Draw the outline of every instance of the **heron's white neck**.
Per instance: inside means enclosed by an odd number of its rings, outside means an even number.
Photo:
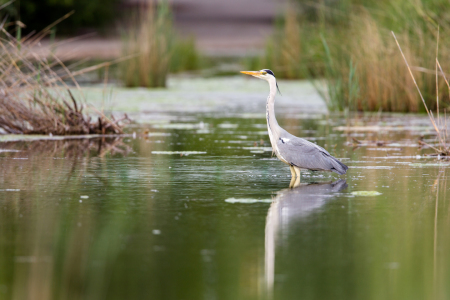
[[[274,109],[275,96],[277,91],[277,87],[276,80],[275,78],[270,78],[268,81],[270,89],[269,95],[267,99],[266,108],[266,115],[268,126],[269,131],[271,130],[272,132],[277,131],[279,126],[276,119]]]

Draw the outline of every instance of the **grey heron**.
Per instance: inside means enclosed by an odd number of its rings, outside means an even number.
[[[263,69],[259,71],[241,71],[241,73],[253,76],[265,80],[269,83],[270,90],[266,105],[266,117],[269,136],[273,151],[281,161],[289,165],[292,178],[291,187],[295,178],[296,186],[300,183],[300,173],[302,169],[317,171],[332,171],[340,175],[345,174],[348,168],[347,166],[331,155],[323,148],[313,143],[302,138],[299,138],[289,133],[279,126],[275,116],[274,107],[275,96],[278,89],[277,82],[273,72],[268,69]]]

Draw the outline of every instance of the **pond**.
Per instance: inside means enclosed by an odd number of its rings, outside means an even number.
[[[347,175],[302,171],[301,185],[289,190],[290,169],[272,156],[264,118],[264,94],[259,111],[237,109],[167,114],[171,120],[163,123],[156,115],[148,114],[140,122],[129,127],[125,137],[38,141],[11,141],[0,143],[0,299],[316,299],[447,299],[450,295],[450,234],[450,208],[447,182],[450,162],[426,156],[431,150],[418,148],[417,141],[422,136],[431,143],[434,139],[426,117],[382,114],[351,118],[351,123],[358,126],[347,132],[346,119],[338,115],[308,114],[280,109],[278,115],[279,124],[295,135],[307,138],[326,148],[350,167]]]

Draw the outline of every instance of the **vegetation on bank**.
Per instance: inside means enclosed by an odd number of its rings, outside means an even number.
[[[450,54],[450,41],[445,37],[450,25],[450,17],[447,12],[448,0],[400,0],[396,1],[354,0],[307,2],[293,1],[283,18],[277,19],[275,32],[267,44],[265,54],[261,57],[246,59],[247,69],[258,69],[269,67],[274,70],[278,78],[296,79],[311,78],[326,101],[330,110],[416,112],[424,111],[424,107],[417,95],[412,81],[390,32],[395,31],[428,107],[432,110],[436,109],[436,93],[442,97],[441,108],[446,108],[449,104],[448,97],[449,91],[443,80],[436,84],[435,73],[436,46],[438,27],[442,37],[439,43],[439,56],[446,57]],[[118,76],[125,86],[165,87],[168,73],[200,69],[204,63],[195,46],[195,38],[181,39],[175,33],[170,5],[165,1],[149,1],[146,6],[138,10],[126,30],[122,32],[123,56],[131,58],[121,64]],[[46,7],[54,15],[40,20],[56,19],[62,15],[61,10],[83,3],[87,0],[65,2],[45,0],[39,8],[27,0],[18,2],[4,8],[7,14],[33,21],[27,12],[36,12]],[[107,5],[103,0],[92,0],[92,15],[101,14],[96,20],[101,23],[103,18],[116,16],[112,9],[118,7],[120,1],[116,0]],[[87,20],[86,9],[81,9],[65,21],[66,27],[76,27],[75,23],[91,24]],[[17,26],[17,37],[23,36],[30,27]],[[443,70],[450,70],[450,61],[441,60]]]
[[[260,66],[270,65],[280,78],[302,78],[325,79],[325,88],[319,87],[331,110],[339,110],[414,112],[424,111],[421,101],[390,32],[394,31],[402,45],[404,53],[412,67],[412,71],[423,94],[426,103],[430,109],[436,109],[436,95],[438,91],[442,99],[448,99],[448,89],[443,80],[436,86],[435,77],[436,41],[439,26],[442,38],[439,42],[439,55],[446,58],[450,53],[450,40],[445,39],[445,33],[450,24],[450,15],[446,14],[448,2],[443,0],[397,1],[371,1],[342,0],[337,2],[323,1],[318,3],[302,2],[288,10],[283,21],[278,21],[276,30],[266,47],[265,56],[249,61],[249,67],[256,69]],[[450,70],[450,61],[441,61],[443,69]],[[443,100],[442,107],[449,105],[448,100]]]
[[[95,119],[85,112],[83,102],[74,96],[71,91],[74,85],[80,92],[80,88],[74,76],[96,68],[96,66],[72,73],[54,54],[47,58],[40,58],[33,52],[32,48],[39,43],[42,38],[49,34],[51,28],[25,38],[13,37],[4,27],[4,22],[0,27],[3,37],[0,42],[0,132],[6,133],[21,134],[67,135],[76,134],[115,134],[122,133],[122,120],[115,120],[107,117],[98,110]]]

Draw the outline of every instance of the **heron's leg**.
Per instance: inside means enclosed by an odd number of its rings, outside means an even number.
[[[296,178],[294,174],[291,178],[290,185],[289,183],[289,188],[293,188],[297,185],[295,185],[296,181]]]
[[[300,186],[300,176],[296,177],[294,182],[291,188],[295,188],[299,186]]]
[[[290,164],[290,169],[292,178],[295,178],[296,176],[296,174],[293,166],[291,165]]]
[[[296,174],[296,177],[299,178],[300,181],[300,175],[301,171],[300,168],[299,168],[295,166],[293,166],[293,168]]]

